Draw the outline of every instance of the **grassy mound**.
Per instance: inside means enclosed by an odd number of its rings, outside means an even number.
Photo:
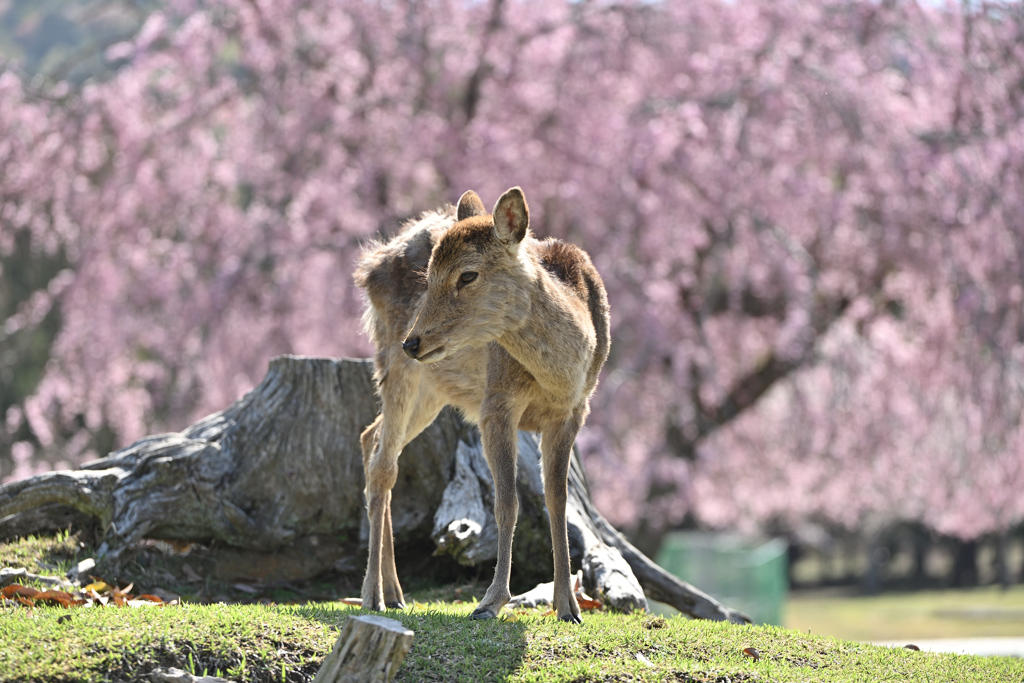
[[[668,681],[705,682],[752,681],[1024,681],[1024,660],[936,654],[839,641],[770,626],[740,626],[637,614],[588,613],[583,627],[564,624],[538,610],[508,612],[504,619],[481,623],[467,619],[474,603],[414,603],[406,612],[390,613],[416,633],[413,647],[397,678],[401,681]],[[0,681],[75,681],[142,680],[158,666],[174,666],[198,674],[220,675],[238,681],[311,681],[347,615],[362,612],[337,603],[312,603],[304,605],[183,605],[162,607],[73,609],[9,606],[0,613]]]
[[[1024,679],[1024,660],[926,653],[899,648],[883,648],[769,626],[739,626],[641,614],[626,615],[593,611],[585,612],[583,626],[565,625],[544,609],[507,611],[499,621],[479,622],[466,618],[476,603],[469,590],[465,600],[439,601],[436,593],[412,593],[408,610],[387,613],[415,632],[414,646],[398,674],[398,681],[665,681],[726,683],[736,681],[985,681],[1021,683]],[[335,601],[311,601],[300,604],[211,604],[191,603],[187,597],[179,604],[126,607],[102,606],[66,608],[5,600],[0,608],[0,681],[144,681],[156,667],[174,666],[199,675],[217,675],[239,681],[311,681],[347,616],[363,612]],[[57,574],[77,557],[74,541],[66,536],[0,545],[0,567],[34,565],[33,572]]]

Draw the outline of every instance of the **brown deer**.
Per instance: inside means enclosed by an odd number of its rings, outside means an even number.
[[[603,283],[585,251],[554,239],[536,240],[529,230],[529,210],[522,190],[516,186],[502,195],[489,216],[476,192],[467,191],[453,207],[425,214],[390,241],[369,246],[358,263],[354,279],[369,297],[365,323],[376,347],[375,378],[383,410],[362,435],[367,505],[370,526],[368,566],[362,590],[362,606],[376,610],[405,607],[395,567],[390,504],[400,450],[433,421],[444,405],[452,404],[480,428],[484,453],[493,476],[495,488],[495,517],[500,534],[494,579],[472,617],[476,619],[495,618],[510,599],[511,548],[519,504],[516,491],[517,429],[540,431],[545,497],[550,523],[554,560],[554,601],[559,619],[581,624],[579,607],[572,591],[566,521],[567,477],[572,445],[589,410],[589,400],[609,350],[609,308]]]

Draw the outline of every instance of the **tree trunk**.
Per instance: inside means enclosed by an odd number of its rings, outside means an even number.
[[[932,545],[932,538],[927,534],[918,526],[914,526],[911,531],[911,537],[914,562],[914,570],[912,578],[912,584],[913,588],[918,589],[924,588],[928,583],[929,579],[927,571],[927,561],[928,553]]]
[[[961,588],[977,586],[978,582],[977,559],[978,544],[976,540],[963,541],[959,539],[954,539],[954,547],[953,586]]]
[[[861,581],[863,594],[871,596],[881,593],[883,565],[888,558],[889,552],[883,543],[879,532],[869,532],[864,550],[866,554],[866,569]]]
[[[333,568],[359,572],[366,553],[367,535],[360,433],[378,411],[370,361],[283,356],[274,359],[263,382],[236,403],[178,433],[153,435],[78,470],[49,473],[0,487],[0,538],[67,525],[68,521],[93,525],[103,543],[100,550],[114,557],[144,538],[203,543],[216,558],[218,574],[226,578],[289,580],[307,578]],[[496,528],[493,515],[493,487],[476,429],[447,408],[430,427],[404,449],[392,498],[392,520],[397,545],[422,548],[421,540],[433,537],[437,554],[449,554],[462,564],[492,564],[496,553]],[[585,588],[620,609],[647,608],[644,592],[694,617],[742,622],[748,619],[660,569],[619,534],[593,507],[578,455],[574,453],[570,475],[568,514],[571,554],[583,570]],[[538,438],[533,433],[519,433],[519,477],[520,514],[514,546],[514,567],[528,580],[550,579],[552,558],[539,464]],[[410,561],[398,550],[399,567]]]
[[[997,579],[1002,590],[1006,591],[1011,587],[1012,583],[1009,555],[1010,535],[1008,529],[1004,528],[996,535],[996,567]]]

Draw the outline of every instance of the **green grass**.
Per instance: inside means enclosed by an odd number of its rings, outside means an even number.
[[[409,592],[410,608],[388,614],[416,632],[414,645],[398,674],[398,681],[675,681],[679,682],[786,681],[984,681],[1021,683],[1024,679],[1024,660],[937,654],[874,646],[770,626],[740,626],[639,614],[585,613],[583,626],[564,624],[542,610],[506,611],[502,619],[481,623],[467,618],[474,605],[477,586]],[[99,607],[66,609],[38,606],[31,609],[8,601],[0,610],[0,681],[144,681],[157,666],[174,666],[197,674],[220,675],[236,681],[310,681],[333,644],[346,617],[363,612],[333,601],[290,605],[238,604],[199,604],[187,602],[176,606],[128,608]],[[25,541],[0,546],[0,567],[17,563],[44,574],[37,563],[70,565],[78,551],[74,537]],[[752,646],[761,654],[757,662],[743,652]],[[467,598],[459,602],[438,601],[439,596]]]
[[[33,573],[48,575],[64,574],[69,568],[77,563],[80,549],[77,535],[71,535],[66,531],[51,537],[39,537],[31,536],[13,543],[0,544],[0,567],[24,568]]]
[[[738,626],[635,614],[588,613],[582,628],[565,624],[536,610],[513,613],[503,620],[477,622],[466,618],[473,604],[420,603],[401,613],[388,612],[416,633],[413,648],[398,675],[398,681],[825,681],[1024,681],[1024,660],[933,654],[859,644],[773,627]],[[309,681],[330,648],[345,617],[362,612],[333,602],[294,606],[236,605],[183,605],[175,607],[66,609],[7,607],[0,612],[0,681],[76,681],[141,680],[157,666],[175,666],[190,671],[248,681]],[[756,648],[762,657],[756,662],[742,652],[747,646]]]
[[[786,606],[785,625],[799,631],[857,640],[887,640],[938,638],[1024,636],[1024,586],[1017,586],[1005,591],[997,587],[887,594],[871,597],[854,597],[832,594],[815,594],[791,597]]]
[[[174,666],[198,674],[221,675],[241,680],[282,681],[304,681],[314,674],[332,641],[332,629],[324,622],[296,617],[285,608],[269,608],[258,605],[183,605],[172,607],[63,609],[58,607],[8,608],[0,611],[0,642],[7,644],[0,651],[0,681],[82,681],[141,680],[157,666]]]

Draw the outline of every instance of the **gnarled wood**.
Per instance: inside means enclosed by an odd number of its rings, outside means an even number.
[[[462,441],[457,448],[454,472],[435,516],[433,538],[440,553],[449,553],[461,563],[469,565],[494,562],[497,550],[497,528],[490,500],[493,482],[479,441]],[[570,470],[567,515],[572,559],[583,568],[585,589],[590,593],[599,594],[612,606],[623,611],[648,608],[644,593],[621,552],[602,541],[595,520],[583,512],[580,501],[590,499],[575,452]],[[543,511],[544,499],[540,463],[539,439],[534,433],[520,432],[518,443],[517,485],[521,508]],[[531,542],[546,547],[545,528],[537,534],[525,534],[521,528],[532,515],[521,512],[514,551],[518,563],[529,560],[523,556],[521,536],[529,536]],[[529,553],[534,556],[551,550],[541,547]],[[599,514],[590,506],[593,515]]]
[[[0,487],[0,537],[10,537],[67,524],[67,520],[99,527],[106,551],[115,556],[141,539],[186,540],[213,546],[222,577],[266,580],[307,578],[340,565],[359,572],[367,549],[360,432],[378,413],[370,361],[283,356],[274,359],[262,383],[224,411],[209,416],[181,432],[151,436],[77,470],[48,473]],[[403,452],[391,508],[396,541],[410,543],[433,536],[439,554],[449,554],[464,564],[492,563],[496,554],[496,527],[493,515],[493,487],[476,430],[462,421],[454,411],[447,410]],[[666,573],[634,548],[593,507],[578,456],[574,453],[569,478],[568,524],[572,559],[583,569],[585,590],[622,610],[647,608],[644,592],[694,617],[741,621],[745,618]],[[519,433],[518,490],[521,510],[513,548],[516,571],[529,580],[551,575],[551,549],[540,473],[538,439],[533,433]]]

